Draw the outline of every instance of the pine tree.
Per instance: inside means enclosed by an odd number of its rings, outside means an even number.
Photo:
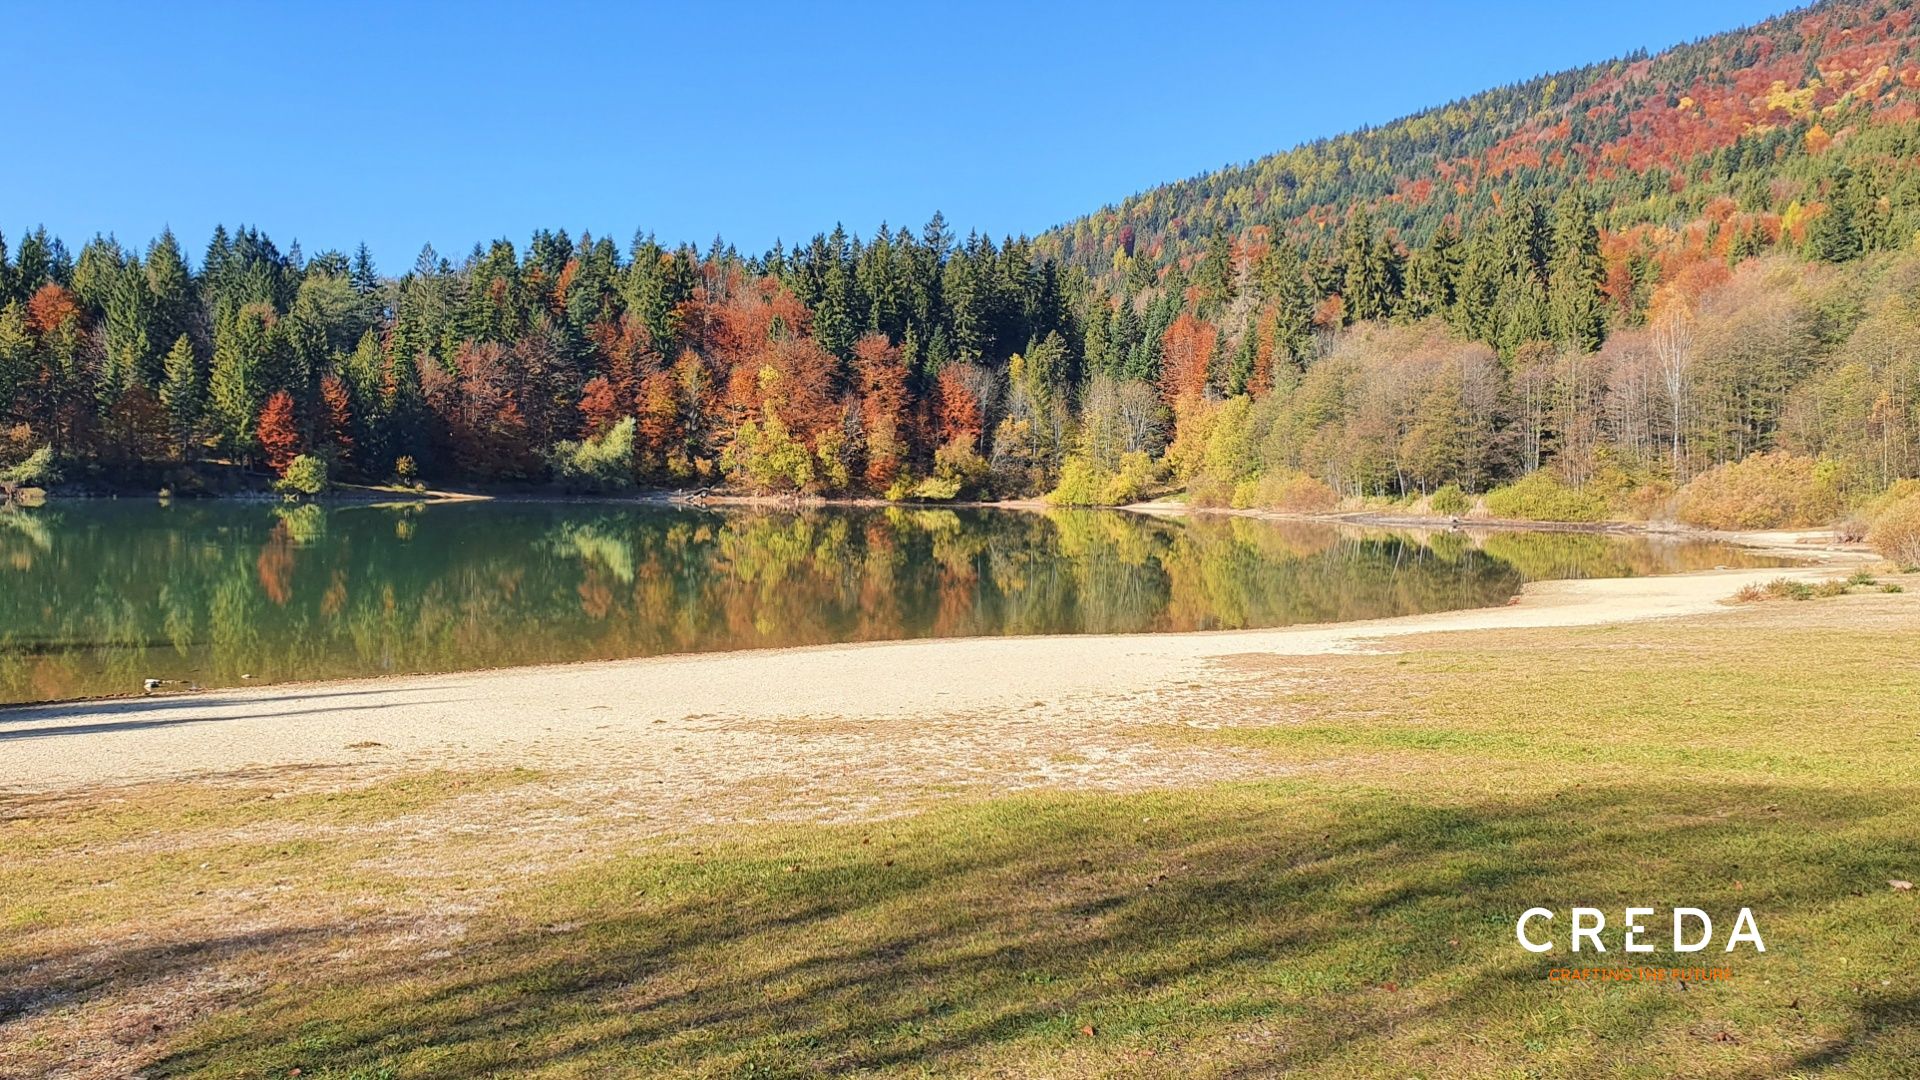
[[[1416,320],[1448,313],[1456,302],[1462,256],[1459,234],[1450,221],[1441,223],[1425,246],[1416,250],[1408,262],[1405,287],[1400,314],[1409,319]]]
[[[1351,320],[1383,319],[1389,313],[1392,294],[1391,270],[1393,263],[1384,241],[1374,236],[1370,217],[1363,207],[1356,207],[1349,217],[1341,242],[1342,282],[1340,292],[1346,303],[1346,311]]]
[[[813,310],[813,335],[821,347],[844,362],[852,357],[852,346],[856,336],[853,313],[855,305],[844,230],[837,225],[828,245],[819,283],[819,295]]]
[[[1588,352],[1599,347],[1605,333],[1604,267],[1592,211],[1584,199],[1572,192],[1561,198],[1554,212],[1548,296],[1548,329],[1554,341]]]
[[[13,296],[24,303],[44,285],[54,281],[54,261],[52,248],[44,228],[40,228],[26,234],[22,239],[13,274]]]
[[[150,333],[155,363],[146,376],[151,383],[163,378],[161,348],[192,331],[196,302],[191,277],[174,234],[168,229],[148,247],[145,265],[145,283],[150,294],[151,322]]]
[[[380,289],[381,283],[368,247],[363,241],[357,248],[348,274],[356,291],[364,295],[371,295]]]
[[[127,390],[135,386],[153,385],[159,364],[154,363],[152,298],[143,269],[137,259],[129,259],[115,280],[106,311],[107,340],[106,359],[99,376],[97,392],[103,405],[111,406]]]
[[[1226,389],[1231,396],[1247,393],[1254,370],[1259,339],[1258,312],[1250,312],[1237,346],[1233,349],[1226,373]]]
[[[189,338],[183,334],[177,338],[164,360],[165,376],[160,388],[160,396],[176,448],[185,455],[197,435],[204,404],[204,380]]]
[[[1195,273],[1194,281],[1201,291],[1199,310],[1204,314],[1223,307],[1232,302],[1235,289],[1232,243],[1224,229],[1216,227],[1209,238],[1204,255]]]
[[[19,395],[27,386],[34,373],[33,339],[28,329],[22,303],[8,299],[0,309],[0,416],[7,415]]]
[[[97,235],[83,246],[69,286],[82,308],[96,316],[107,311],[126,262],[126,255],[113,239]]]
[[[1826,207],[1814,220],[1807,233],[1807,249],[1815,258],[1834,263],[1849,261],[1862,253],[1863,247],[1855,219],[1853,173],[1843,167],[1830,183]]]
[[[243,461],[249,461],[258,446],[255,420],[267,395],[270,340],[271,333],[266,321],[270,312],[261,305],[252,305],[227,315],[216,328],[210,383],[211,406],[218,432],[227,450]]]

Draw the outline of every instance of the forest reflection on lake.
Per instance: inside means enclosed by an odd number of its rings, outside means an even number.
[[[147,677],[217,686],[415,672],[901,638],[1236,629],[1371,618],[1500,604],[1531,579],[1662,574],[1722,565],[1773,565],[1775,561],[1724,545],[1578,533],[1421,534],[1219,516],[1161,518],[1109,511],[1026,512],[924,508],[714,511],[630,504],[492,503],[392,506],[153,505],[99,501],[0,513],[0,703],[137,693]]]

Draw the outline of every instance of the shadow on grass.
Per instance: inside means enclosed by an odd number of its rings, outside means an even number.
[[[0,962],[0,1042],[4,1041],[6,1023],[34,1011],[82,1006],[94,998],[126,983],[155,984],[215,967],[224,958],[282,950],[325,937],[330,931],[324,928],[295,928],[258,932],[239,932],[184,942],[176,941],[122,948],[74,949]]]
[[[534,1072],[782,1076],[864,1072],[1265,1075],[1277,1071],[1460,1075],[1527,1067],[1547,1075],[1616,1075],[1620,1062],[1647,1062],[1643,1075],[1737,1076],[1872,1063],[1915,1052],[1916,1000],[1868,991],[1911,945],[1913,914],[1884,882],[1912,853],[1914,790],[1874,795],[1777,786],[1596,784],[1545,794],[1418,804],[1399,792],[1329,794],[1290,784],[1123,797],[1051,796],[983,803],[864,826],[767,830],[702,850],[678,846],[577,871],[479,922],[454,956],[428,960],[368,949],[353,970],[287,981],[194,1032],[154,1070],[160,1075],[327,1075],[381,1067],[410,1078]],[[1732,981],[1703,985],[1547,983],[1550,966],[1624,960],[1526,954],[1512,942],[1513,918],[1530,905],[1565,910],[1579,903],[1618,913],[1627,904],[1704,906],[1720,926],[1711,957],[1736,969]],[[1769,941],[1766,955],[1719,953],[1733,912],[1753,906]],[[1662,948],[1636,965],[1699,964]]]

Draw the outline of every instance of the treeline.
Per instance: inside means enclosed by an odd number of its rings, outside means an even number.
[[[97,236],[75,254],[38,229],[0,256],[0,483],[61,471],[112,478],[160,464],[188,484],[201,460],[267,465],[309,489],[320,475],[615,488],[636,483],[926,499],[1054,493],[1061,502],[1120,502],[1174,484],[1208,501],[1264,502],[1481,492],[1532,472],[1648,505],[1705,471],[1759,452],[1787,451],[1819,464],[1821,482],[1850,497],[1917,474],[1910,254],[1920,233],[1920,111],[1911,11],[1898,4],[1831,4],[1649,58],[1636,57],[1481,95],[1408,120],[1169,188],[1037,239],[957,237],[937,214],[923,229],[828,234],[759,254],[540,231],[523,248],[501,239],[451,261],[426,248],[408,273],[381,275],[364,249],[307,256],[252,229],[217,231],[194,266],[169,233],[138,252]]]
[[[283,252],[259,230],[216,231],[196,271],[168,233],[139,253],[97,236],[75,256],[43,231],[28,233],[14,259],[0,242],[0,407],[13,457],[39,443],[67,462],[130,463],[214,457],[283,468],[299,454],[324,455],[341,473],[371,480],[419,475],[459,480],[698,483],[727,481],[772,490],[882,491],[940,476],[932,492],[985,484],[987,452],[1050,424],[1064,432],[1067,388],[1078,383],[1079,332],[1056,269],[1024,240],[955,239],[937,214],[919,235],[882,229],[868,241],[836,231],[798,249],[745,258],[718,243],[705,254],[638,236],[624,252],[607,239],[541,231],[522,253],[506,240],[475,250],[457,266],[429,250],[398,280],[380,277],[367,254]]]
[[[429,251],[399,280],[377,274],[365,250],[304,258],[254,230],[217,231],[196,270],[168,234],[136,253],[97,237],[75,256],[37,230],[0,266],[0,399],[6,464],[42,447],[76,470],[218,458],[285,469],[300,454],[324,458],[338,476],[617,487],[635,482],[925,498],[1038,494],[1071,477],[1068,501],[1121,501],[1164,481],[1193,485],[1201,498],[1256,500],[1259,479],[1310,477],[1339,496],[1426,493],[1450,483],[1470,493],[1547,466],[1576,486],[1602,473],[1668,486],[1752,452],[1786,449],[1833,461],[1849,485],[1870,489],[1917,473],[1914,262],[1866,209],[1847,220],[1845,251],[1829,250],[1833,228],[1811,229],[1796,255],[1673,257],[1624,303],[1609,291],[1594,210],[1577,191],[1548,207],[1526,198],[1409,252],[1356,209],[1332,243],[1311,251],[1258,236],[1219,239],[1191,266],[1138,274],[1117,296],[1035,254],[1027,240],[955,242],[938,216],[920,233],[824,234],[802,248],[747,258],[717,243],[707,252],[539,232],[522,254],[503,240],[454,265]]]

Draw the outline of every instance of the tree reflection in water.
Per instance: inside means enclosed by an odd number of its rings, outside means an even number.
[[[1532,578],[1636,575],[1761,562],[1727,546],[1584,534],[1428,535],[1232,517],[1156,518],[1109,511],[1012,512],[906,508],[728,512],[614,505],[495,503],[394,507],[127,506],[111,502],[0,513],[0,700],[17,702],[133,692],[149,677],[231,686],[250,673],[260,682],[912,637],[1233,629],[1370,618],[1498,604]]]

